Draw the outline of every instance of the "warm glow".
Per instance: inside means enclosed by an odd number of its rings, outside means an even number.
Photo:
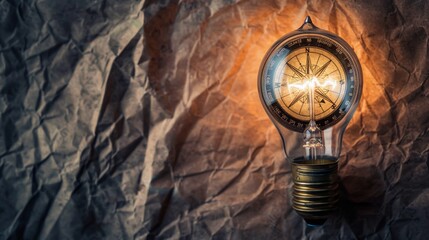
[[[317,77],[313,77],[309,80],[303,81],[305,82],[301,84],[299,83],[294,83],[288,84],[288,89],[290,92],[291,88],[296,88],[301,90],[305,90],[309,87],[313,88],[316,87],[328,88],[326,87],[330,86],[332,90],[335,89],[336,85],[336,81],[334,81],[330,79],[325,80],[322,84]]]

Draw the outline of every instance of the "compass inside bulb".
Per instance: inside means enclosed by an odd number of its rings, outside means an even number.
[[[340,43],[322,34],[311,33],[313,34],[304,34],[299,37],[288,37],[271,48],[263,61],[259,77],[259,89],[267,110],[272,118],[287,128],[296,131],[303,132],[310,120],[309,101],[309,95],[313,96],[314,119],[318,127],[323,130],[337,123],[346,116],[356,95],[357,91],[355,84],[357,66],[352,58],[350,47],[346,48]]]
[[[340,106],[345,94],[346,85],[344,68],[335,56],[329,52],[317,47],[312,47],[308,46],[299,48],[289,53],[277,69],[273,82],[274,94],[282,109],[287,112],[290,116],[303,121],[308,121],[310,117],[309,110],[309,90],[314,91],[314,109],[315,120],[319,120],[324,118],[337,110]]]

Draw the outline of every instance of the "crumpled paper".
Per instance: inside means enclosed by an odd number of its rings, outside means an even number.
[[[428,57],[429,5],[424,1],[372,1],[368,2],[334,1],[141,1],[126,0],[96,1],[74,1],[34,0],[30,1],[0,1],[0,170],[0,239],[307,239],[424,239],[429,233],[429,116],[427,109],[429,102],[429,61]],[[339,35],[353,47],[362,64],[364,79],[362,100],[344,136],[340,165],[342,200],[340,210],[321,227],[311,228],[293,211],[290,203],[291,175],[290,165],[285,161],[279,135],[263,110],[256,87],[257,73],[264,54],[277,39],[300,26],[307,15],[311,16],[315,25]]]

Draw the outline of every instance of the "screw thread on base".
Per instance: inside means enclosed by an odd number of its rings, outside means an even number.
[[[339,196],[338,171],[338,163],[337,159],[327,159],[318,159],[313,161],[295,160],[292,164],[292,170],[294,183],[292,197],[293,195],[293,207],[305,220],[310,225],[322,225],[330,215],[338,208]]]

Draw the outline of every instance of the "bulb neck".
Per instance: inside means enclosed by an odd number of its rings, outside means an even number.
[[[301,215],[309,225],[322,225],[331,214],[338,208],[339,196],[338,169],[338,159],[331,157],[322,157],[310,161],[299,158],[292,161],[292,171],[294,184],[292,198],[293,196],[293,207],[297,213]]]

